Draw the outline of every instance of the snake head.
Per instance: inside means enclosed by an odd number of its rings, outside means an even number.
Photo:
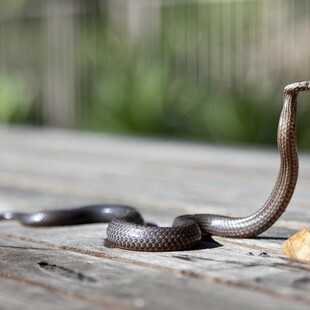
[[[300,81],[302,82],[297,82],[287,85],[284,89],[284,93],[287,94],[293,95],[294,94],[298,94],[300,92],[306,91],[310,91],[310,81]]]

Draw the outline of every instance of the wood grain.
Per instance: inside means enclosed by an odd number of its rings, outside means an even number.
[[[216,237],[202,242],[196,250],[164,253],[140,253],[104,247],[106,224],[100,224],[38,229],[23,227],[13,222],[0,222],[0,304],[2,309],[17,309],[24,304],[26,309],[31,307],[79,309],[99,308],[108,309],[206,309],[251,308],[260,310],[263,303],[265,309],[308,309],[310,302],[310,264],[287,260],[282,253],[281,246],[285,239],[310,223],[309,195],[308,191],[310,180],[310,157],[304,154],[300,161],[301,172],[294,197],[286,213],[272,228],[256,239],[232,239]],[[170,225],[176,215],[187,213],[218,213],[236,216],[246,215],[256,210],[266,199],[275,181],[279,165],[277,150],[266,150],[143,139],[52,130],[40,130],[25,128],[0,128],[0,210],[21,210],[28,211],[66,207],[101,202],[116,202],[129,204],[139,208],[147,220],[162,225]]]

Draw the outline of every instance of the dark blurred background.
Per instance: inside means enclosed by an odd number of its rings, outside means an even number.
[[[310,0],[246,0],[242,1],[182,0],[16,0],[0,2],[0,123],[27,124],[85,130],[232,143],[275,144],[276,130],[282,103],[282,90],[285,85],[296,80],[310,80]],[[310,99],[301,95],[300,103],[298,139],[301,147],[310,149]]]

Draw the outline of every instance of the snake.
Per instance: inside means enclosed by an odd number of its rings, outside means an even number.
[[[250,216],[242,217],[232,217],[214,214],[194,214],[182,215],[175,218],[171,227],[161,227],[146,225],[142,216],[136,209],[130,206],[117,204],[99,204],[70,209],[40,211],[31,213],[11,212],[0,212],[0,220],[16,220],[24,225],[37,227],[42,226],[49,226],[72,225],[91,223],[109,222],[107,229],[107,241],[110,246],[133,251],[151,251],[156,252],[186,250],[195,248],[203,236],[212,235],[234,238],[253,238],[270,228],[279,218],[286,209],[293,195],[297,183],[299,166],[296,138],[296,126],[297,98],[300,92],[310,91],[310,81],[303,81],[290,84],[284,88],[283,105],[278,125],[277,138],[277,143],[280,156],[280,166],[277,179],[269,197],[260,209]]]

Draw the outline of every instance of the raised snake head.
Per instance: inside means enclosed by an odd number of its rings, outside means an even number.
[[[310,81],[300,81],[302,82],[297,82],[287,85],[284,89],[284,93],[290,95],[296,94],[296,95],[300,92],[306,91],[310,91]]]

